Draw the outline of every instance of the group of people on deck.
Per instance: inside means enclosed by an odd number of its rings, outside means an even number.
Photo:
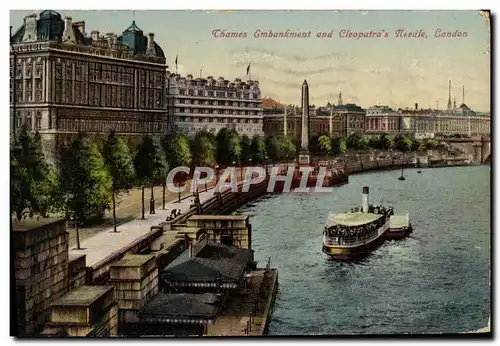
[[[324,235],[329,237],[330,239],[335,238],[338,244],[345,243],[351,243],[356,242],[362,239],[370,239],[371,237],[376,235],[378,229],[383,226],[387,218],[394,214],[393,207],[386,208],[382,206],[375,207],[370,204],[368,212],[384,216],[371,223],[359,226],[348,226],[337,225],[330,227],[325,226]],[[350,211],[354,213],[354,210]]]

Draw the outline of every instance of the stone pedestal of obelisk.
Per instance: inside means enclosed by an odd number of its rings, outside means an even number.
[[[311,162],[309,148],[309,90],[308,85],[305,79],[302,88],[302,107],[301,130],[301,138],[299,154],[298,160],[299,166],[309,166]]]

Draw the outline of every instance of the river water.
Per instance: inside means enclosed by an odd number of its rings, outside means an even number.
[[[405,170],[406,181],[398,181],[399,170],[368,173],[350,176],[348,184],[334,189],[333,193],[319,196],[283,195],[265,197],[243,207],[237,212],[249,215],[253,231],[253,245],[256,260],[262,265],[271,257],[271,264],[279,270],[279,288],[269,329],[269,335],[326,335],[359,334],[436,333],[454,333],[482,328],[487,325],[490,312],[490,173],[489,166],[425,169],[419,175],[416,169]],[[321,252],[322,232],[329,211],[343,212],[361,204],[362,185],[370,185],[370,203],[377,204],[382,200],[394,206],[396,214],[409,211],[414,230],[413,236],[405,240],[387,242],[359,264],[334,262]]]

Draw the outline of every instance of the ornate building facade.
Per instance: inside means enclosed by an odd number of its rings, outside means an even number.
[[[119,36],[111,33],[103,36],[96,30],[87,35],[84,21],[75,22],[69,17],[62,18],[58,12],[47,10],[25,17],[24,24],[11,37],[11,133],[16,132],[24,123],[30,131],[38,131],[50,150],[63,145],[77,133],[81,131],[97,135],[106,135],[111,130],[135,140],[144,134],[163,135],[168,129],[166,98],[166,60],[163,51],[154,40],[154,34],[144,35],[134,22]]]
[[[301,122],[300,107],[294,107],[290,107],[271,109],[264,109],[264,133],[267,135],[280,134],[299,139],[301,128]],[[331,134],[335,136],[341,136],[345,131],[345,118],[343,118],[341,113],[334,113],[332,108],[310,106],[310,137],[314,137]]]
[[[401,125],[401,118],[400,113],[387,106],[374,106],[366,109],[365,126],[365,134],[379,134],[386,133],[395,132],[399,130]]]
[[[263,122],[261,93],[258,81],[251,80],[244,82],[240,79],[231,82],[221,77],[215,79],[210,76],[206,78],[195,78],[191,75],[182,78],[179,74],[167,74],[168,82],[168,103],[173,119],[175,130],[191,137],[201,130],[205,130],[216,133],[222,128],[233,128],[241,135],[245,134],[250,137],[263,134]]]

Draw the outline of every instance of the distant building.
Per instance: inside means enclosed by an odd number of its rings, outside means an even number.
[[[168,128],[166,101],[166,60],[163,50],[154,40],[154,34],[144,35],[134,22],[119,36],[111,33],[102,36],[96,29],[87,35],[84,21],[73,22],[71,17],[62,18],[58,12],[46,10],[24,18],[24,24],[11,35],[11,97],[11,131],[20,129],[23,123],[32,131],[39,131],[45,142],[51,149],[61,145],[81,130],[95,135],[105,135],[111,130],[137,141],[144,134],[163,135]]]
[[[333,107],[333,113],[340,116],[341,118],[345,119],[343,131],[345,135],[350,135],[353,133],[363,133],[365,130],[365,125],[366,111],[358,105],[354,104],[346,103],[348,104],[338,105]]]
[[[366,109],[365,128],[365,134],[379,134],[393,132],[399,131],[401,118],[400,113],[387,106],[374,106]]]
[[[280,108],[264,109],[264,133],[267,135],[285,134],[293,138],[300,139],[301,121],[300,108],[293,106],[286,106],[287,115],[285,120],[284,114],[285,108]],[[330,134],[330,116],[331,114],[332,135],[339,136],[343,134],[345,127],[342,114],[331,112],[328,107],[318,107],[310,106],[310,136],[312,137]],[[285,122],[286,124],[286,132],[285,129]]]
[[[216,133],[222,128],[233,128],[241,135],[245,134],[250,137],[263,134],[263,118],[261,104],[261,93],[258,81],[251,80],[244,82],[240,79],[231,82],[221,77],[215,79],[210,76],[206,78],[193,78],[192,74],[185,77],[175,74],[168,74],[169,84],[168,101],[176,130],[189,136],[194,136],[198,131],[205,130]]]

